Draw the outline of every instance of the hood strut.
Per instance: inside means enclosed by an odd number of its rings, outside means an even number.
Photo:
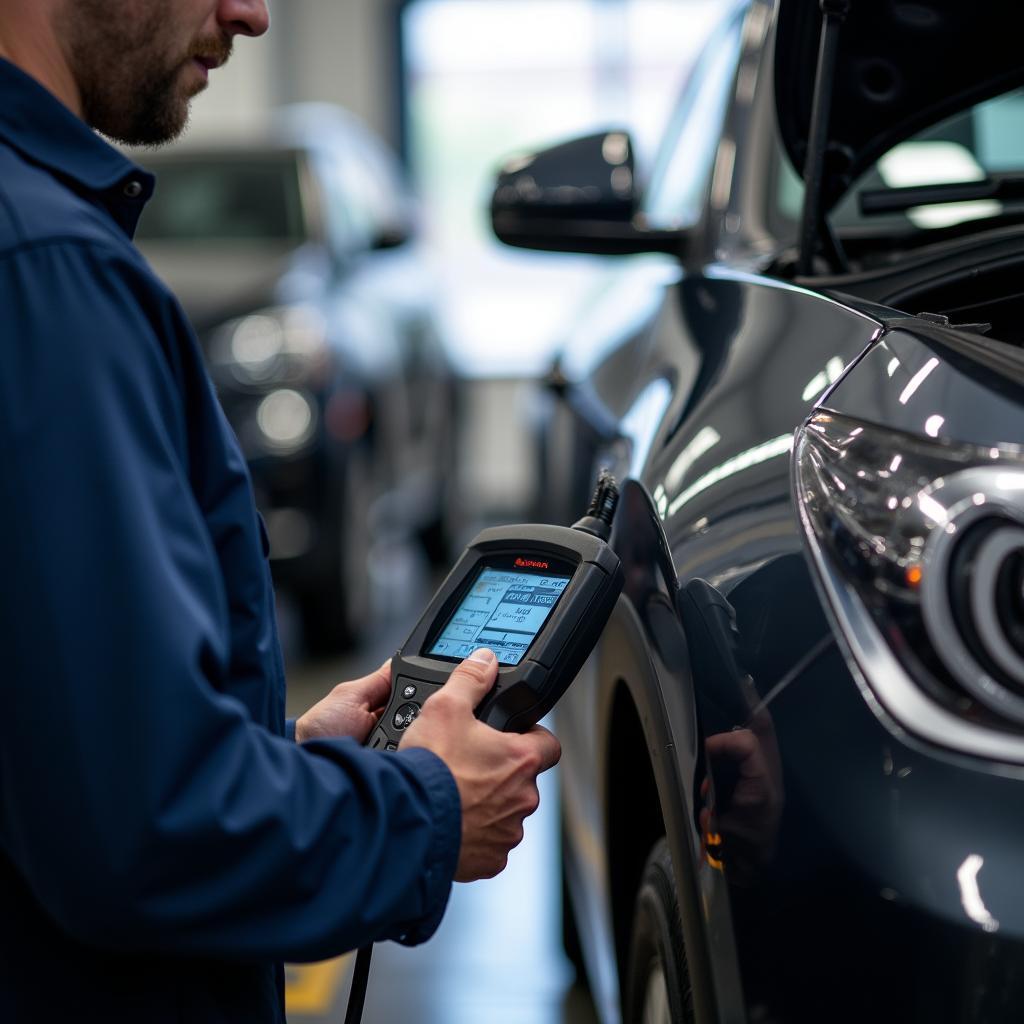
[[[840,29],[848,14],[851,0],[819,0],[822,16],[822,29],[816,74],[804,178],[805,190],[801,224],[798,272],[799,276],[811,276],[814,271],[814,259],[821,243],[825,245],[838,270],[845,266],[845,260],[836,237],[831,230],[822,211],[822,195],[829,138],[829,126]]]

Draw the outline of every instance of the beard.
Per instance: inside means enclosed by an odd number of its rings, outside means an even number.
[[[222,65],[231,55],[231,39],[220,36],[195,39],[182,43],[181,32],[161,0],[73,0],[65,6],[69,62],[80,92],[84,121],[105,135],[127,145],[156,146],[172,141],[183,132],[188,122],[190,100],[205,88],[206,82],[194,64],[196,58],[211,59]]]

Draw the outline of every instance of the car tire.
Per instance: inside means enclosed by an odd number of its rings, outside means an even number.
[[[436,506],[430,517],[418,530],[418,540],[431,565],[436,568],[449,568],[457,544],[463,533],[464,508],[460,499],[457,425],[459,421],[458,393],[453,388],[446,391],[441,425],[437,427],[435,439],[434,472],[436,480]]]
[[[668,842],[663,836],[654,846],[646,862],[635,903],[625,991],[624,1019],[629,1024],[693,1024],[695,1017],[676,886]]]
[[[370,573],[370,551],[373,542],[372,509],[376,494],[368,450],[360,446],[348,451],[335,506],[334,531],[328,562],[329,573],[301,596],[301,610],[306,648],[313,655],[326,656],[357,647],[361,643],[370,627],[372,607],[372,583]]]
[[[576,975],[576,983],[583,986],[588,984],[581,941],[576,923],[568,882],[566,875],[565,854],[563,853],[560,873],[561,879],[561,929],[563,950]],[[563,836],[562,845],[565,850],[565,840]]]

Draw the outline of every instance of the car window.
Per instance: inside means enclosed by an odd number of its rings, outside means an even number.
[[[290,154],[200,157],[170,161],[154,165],[158,186],[140,221],[138,237],[144,240],[197,241],[202,240],[299,241],[304,235],[296,158]]]
[[[361,230],[353,221],[353,216],[352,199],[347,189],[345,177],[340,171],[337,160],[333,158],[333,154],[318,154],[314,161],[318,171],[317,177],[322,189],[321,195],[325,220],[331,244],[339,251],[350,253],[366,247],[365,228]]]
[[[377,235],[392,233],[406,227],[407,212],[403,181],[394,158],[371,139],[364,139],[359,151],[361,159],[358,167],[352,167],[353,184],[364,208],[372,221]]]
[[[352,135],[345,145],[325,156],[321,166],[326,193],[329,220],[345,248],[360,250],[374,247],[383,239],[403,230],[406,226],[400,180],[396,169],[386,154],[378,151],[365,140]]]
[[[694,225],[700,218],[709,184],[725,114],[733,88],[741,48],[744,5],[712,33],[684,88],[658,157],[642,207],[650,225],[660,228],[679,228]]]
[[[989,200],[929,205],[894,214],[866,217],[859,212],[859,197],[862,192],[901,187],[979,181],[991,176],[1024,175],[1024,90],[1016,90],[976,105],[892,147],[861,176],[829,216],[833,226],[848,233],[854,231],[897,234],[952,226],[969,221],[1012,213],[1024,213],[1024,202]],[[785,157],[777,177],[776,199],[779,213],[788,220],[799,220],[803,197],[803,184]]]

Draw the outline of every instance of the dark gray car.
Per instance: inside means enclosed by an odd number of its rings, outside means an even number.
[[[515,160],[500,175],[492,212],[498,237],[526,248],[647,255],[612,262],[551,377],[558,395],[547,462],[551,518],[568,520],[601,463],[627,478],[613,540],[626,572],[626,588],[601,644],[560,707],[569,947],[586,970],[603,1021],[1019,1021],[1024,1015],[1024,378],[1024,105],[1023,10],[997,3],[755,0],[734,7],[693,73],[649,184],[640,188],[627,134],[613,131]]]

